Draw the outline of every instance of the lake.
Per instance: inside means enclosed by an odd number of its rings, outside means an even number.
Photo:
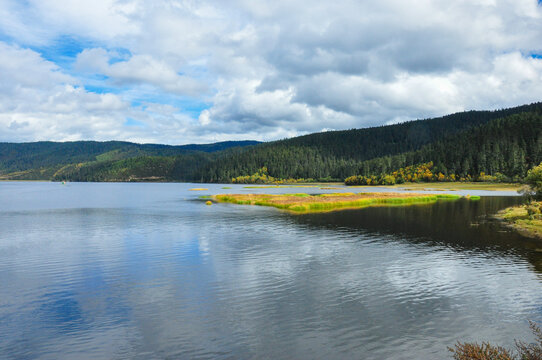
[[[513,347],[513,338],[532,340],[527,320],[542,322],[542,243],[511,232],[490,217],[498,210],[522,201],[512,193],[480,192],[481,201],[458,200],[402,207],[383,207],[314,214],[294,215],[271,208],[225,204],[206,205],[197,197],[205,194],[349,191],[353,189],[323,190],[318,188],[248,189],[240,185],[188,184],[0,182],[0,358],[15,359],[127,359],[247,359],[251,358],[290,359],[437,359],[450,357],[446,347],[460,341],[485,340]],[[202,186],[210,190],[189,191]]]

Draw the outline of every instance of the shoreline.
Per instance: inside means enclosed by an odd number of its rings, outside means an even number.
[[[408,191],[412,191],[416,190],[420,191],[424,190],[435,191],[449,191],[472,190],[499,191],[518,191],[523,185],[519,183],[500,183],[478,182],[421,182],[419,183],[408,183],[392,185],[382,185],[377,187],[393,189],[399,189]],[[366,186],[348,186],[354,188],[369,188],[374,186],[364,185]]]
[[[509,207],[499,211],[499,212],[493,216],[507,227],[512,229],[522,235],[530,238],[542,241],[542,216],[539,209],[537,214],[532,214],[530,216],[527,209],[530,207],[531,211],[538,209],[542,206],[542,202],[535,203],[531,204],[527,204]]]
[[[76,181],[64,180],[68,183],[135,183],[181,183],[204,184],[231,185],[237,185],[249,188],[267,188],[300,187],[339,187],[347,189],[364,188],[382,188],[404,190],[423,190],[446,191],[471,190],[506,191],[518,190],[524,185],[520,183],[501,183],[479,182],[414,182],[391,185],[345,185],[344,182],[301,182],[297,183],[269,184],[264,183],[258,184],[200,182],[190,181],[179,181],[163,179],[142,178],[138,179],[128,180],[90,181]],[[8,179],[0,177],[0,182],[56,182],[60,183],[63,182],[49,179]]]

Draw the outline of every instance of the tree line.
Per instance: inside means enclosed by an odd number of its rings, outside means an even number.
[[[490,177],[504,178],[515,181],[521,180],[528,170],[542,161],[542,102],[496,111],[469,111],[432,119],[412,121],[400,124],[371,128],[317,133],[289,139],[259,144],[252,142],[193,145],[177,147],[162,145],[143,145],[119,142],[32,143],[28,144],[12,144],[0,143],[0,178],[36,178],[77,181],[172,181],[217,182],[248,181],[263,168],[267,169],[264,177],[278,179],[312,179],[316,181],[343,181],[352,175],[367,179],[390,182],[392,175],[396,181],[412,181],[405,177],[392,174],[408,167],[431,163],[431,179],[457,180]]]
[[[265,166],[271,176],[278,178],[311,178],[319,181],[334,180],[342,181],[352,175],[375,176],[387,174],[405,167],[432,162],[435,174],[441,173],[446,177],[453,175],[458,179],[478,176],[482,173],[493,176],[502,174],[514,181],[518,181],[525,176],[527,170],[542,161],[542,111],[537,110],[490,120],[485,123],[473,126],[446,136],[437,136],[433,142],[425,144],[414,150],[395,153],[394,149],[386,149],[386,141],[374,147],[379,147],[378,152],[386,155],[367,159],[363,156],[342,155],[346,152],[331,153],[326,141],[316,144],[312,140],[308,143],[299,143],[298,137],[294,142],[286,141],[262,145],[249,149],[240,149],[212,161],[197,170],[193,180],[208,182],[229,182],[234,177],[253,174]],[[336,147],[336,141],[343,147],[355,146],[358,142],[352,143],[336,139],[334,133],[330,138],[334,139],[332,147]],[[396,128],[390,128],[393,133]]]

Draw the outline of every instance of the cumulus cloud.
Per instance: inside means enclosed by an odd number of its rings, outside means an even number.
[[[197,138],[198,134],[194,129],[196,122],[189,117],[180,113],[176,107],[152,103],[148,103],[135,107],[116,94],[108,93],[99,94],[87,91],[77,79],[62,72],[57,65],[44,59],[36,52],[0,42],[0,84],[0,141],[18,141],[55,140],[59,141],[92,139],[101,140],[119,139],[146,142],[165,141],[171,143],[181,142],[183,134]],[[138,127],[125,126],[128,117],[146,126]]]
[[[14,0],[0,0],[0,33],[7,39],[0,47],[1,99],[0,134],[3,140],[63,139],[80,138],[99,139],[120,138],[129,140],[179,143],[251,138],[269,140],[322,130],[372,126],[472,109],[494,109],[542,100],[542,59],[531,55],[542,54],[542,8],[536,0],[485,0],[467,1],[421,0],[414,2],[387,0],[376,2],[345,0],[283,1],[241,0],[193,2],[189,1],[96,0],[92,2],[59,0],[18,2]],[[74,39],[81,47],[64,62],[55,61],[55,49],[64,37]],[[125,126],[127,117],[146,126]],[[37,118],[47,126],[39,127]]]
[[[137,35],[141,27],[134,19],[140,9],[137,1],[100,0],[96,1],[72,0],[30,0],[26,1],[10,0],[0,0],[0,29],[2,33],[25,44],[40,45],[47,44],[50,40],[62,35],[76,35],[86,38],[113,43],[122,38],[127,39],[129,35]]]
[[[175,69],[165,62],[156,59],[148,55],[135,55],[126,60],[110,63],[112,56],[103,47],[83,50],[77,57],[75,65],[75,69],[85,72],[90,72],[107,76],[119,85],[140,83],[147,84],[151,84],[165,91],[183,95],[198,95],[206,91],[206,85],[191,77],[179,74]]]

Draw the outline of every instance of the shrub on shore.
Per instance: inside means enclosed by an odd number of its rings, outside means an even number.
[[[478,182],[486,182],[497,183],[510,182],[511,179],[498,172],[493,175],[482,172],[478,175],[472,175],[468,174],[461,176],[451,173],[445,174],[436,167],[433,162],[423,163],[423,164],[408,166],[388,174],[374,175],[357,175],[351,176],[345,179],[345,185],[387,185],[402,184],[406,182],[469,182],[473,181]]]
[[[538,326],[534,323],[530,321],[530,326],[531,330],[535,336],[535,341],[531,343],[515,340],[516,347],[515,352],[500,346],[495,346],[485,342],[481,344],[475,343],[464,343],[458,342],[454,348],[448,348],[453,354],[453,358],[456,360],[542,360],[542,332]]]
[[[542,199],[542,162],[539,165],[529,170],[525,179],[525,182],[528,187],[526,191],[527,195],[528,195],[536,199]]]

